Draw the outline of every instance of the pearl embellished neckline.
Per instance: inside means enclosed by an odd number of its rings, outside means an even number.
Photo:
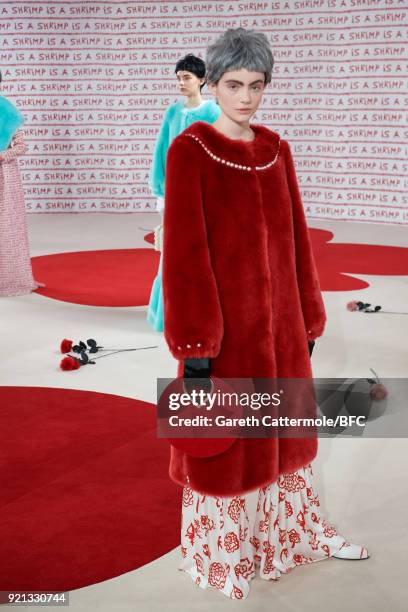
[[[199,143],[210,157],[216,161],[230,167],[242,170],[249,171],[256,170],[254,171],[264,170],[274,165],[277,160],[279,153],[280,147],[280,143],[281,139],[279,137],[278,145],[278,149],[273,160],[266,164],[261,166],[252,166],[239,164],[224,159],[214,154],[200,138],[194,134],[187,133],[182,135],[192,138]]]

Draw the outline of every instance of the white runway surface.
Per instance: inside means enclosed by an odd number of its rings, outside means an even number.
[[[281,612],[326,610],[355,612],[365,609],[375,612],[406,612],[406,562],[408,543],[407,443],[406,439],[321,438],[313,468],[321,503],[327,517],[349,541],[367,546],[371,559],[359,561],[331,559],[295,569],[277,582],[252,581],[249,598],[243,601],[230,601],[215,589],[203,590],[197,587],[188,576],[177,570],[180,548],[141,568],[105,582],[70,592],[70,610],[174,611],[187,608],[190,612],[212,610],[277,610]],[[0,299],[0,321],[2,349],[0,385],[45,386],[83,389],[132,397],[151,402],[156,401],[156,378],[176,376],[176,362],[169,352],[162,334],[152,331],[146,321],[146,307],[109,308],[78,305],[51,299],[34,293],[27,296]],[[383,378],[408,376],[407,342],[408,315],[369,315],[347,312],[345,303],[355,299],[382,305],[384,310],[408,311],[408,276],[353,275],[370,282],[370,287],[361,291],[323,292],[328,318],[325,335],[317,340],[312,362],[314,377],[372,377],[371,367]],[[52,214],[28,216],[31,256],[81,250],[150,247],[143,239],[146,232],[138,228],[153,228],[159,221],[158,214]],[[92,337],[102,341],[105,346],[160,346],[156,351],[144,351],[138,360],[107,359],[75,373],[64,373],[59,368],[59,343],[63,337],[77,340]],[[397,246],[407,246],[407,229],[402,226],[315,220],[309,220],[309,226],[334,231],[334,241]],[[251,513],[255,508],[255,493],[248,496]],[[157,525],[157,530],[165,529],[165,525]]]

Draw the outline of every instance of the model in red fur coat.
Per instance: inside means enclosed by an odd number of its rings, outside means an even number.
[[[221,379],[261,379],[260,384],[279,378],[301,378],[311,385],[312,373],[308,343],[323,334],[326,316],[290,146],[275,130],[248,121],[258,108],[266,85],[271,81],[273,57],[265,34],[239,28],[225,31],[207,50],[207,83],[222,109],[215,124],[196,122],[175,138],[169,149],[166,162],[163,263],[164,335],[173,356],[179,361],[178,376],[188,378],[204,361],[206,374]],[[319,560],[321,553],[345,559],[363,559],[369,556],[365,547],[348,543],[342,536],[334,542],[331,537],[337,531],[315,513],[287,512],[292,507],[307,509],[300,485],[282,491],[276,486],[286,477],[291,484],[302,482],[308,495],[313,491],[311,463],[317,452],[317,437],[237,438],[220,451],[210,439],[204,441],[208,454],[200,457],[188,439],[172,443],[169,476],[183,487],[180,569],[189,573],[200,587],[215,586],[232,599],[247,597],[254,563],[260,562],[260,575],[268,581],[274,568],[287,573],[295,564]],[[258,500],[253,536],[249,538],[249,524],[243,495],[258,488]],[[291,536],[299,536],[299,547],[286,545]],[[304,517],[303,532],[308,534],[304,542],[297,530]],[[272,507],[280,514],[274,518],[270,512]],[[288,500],[289,490],[294,491],[292,500]],[[201,529],[203,520],[209,531]],[[317,552],[315,541],[322,546]]]
[[[323,334],[326,317],[290,146],[278,133],[266,127],[251,124],[254,140],[230,139],[208,123],[196,122],[176,138],[169,150],[167,162],[163,284],[165,308],[165,337],[172,353],[180,362],[178,374],[182,374],[183,359],[204,357],[211,359],[211,374],[219,378],[256,377],[308,378],[312,377],[308,341]],[[250,491],[275,480],[280,473],[291,472],[313,460],[317,451],[316,438],[246,439],[240,438],[222,454],[204,459],[191,457],[172,447],[170,475],[178,483],[185,484],[188,475],[191,488],[213,495],[233,495]]]
[[[230,139],[208,123],[196,122],[176,138],[169,150],[167,162],[164,261],[165,336],[172,354],[180,360],[179,375],[185,358],[211,357],[211,373],[218,377],[282,377],[303,378],[312,376],[307,339],[315,339],[323,333],[326,317],[290,146],[277,132],[260,125],[251,125],[254,140]],[[317,452],[317,439],[239,439],[223,454],[203,460],[186,456],[172,448],[171,477],[181,484],[185,484],[187,471],[191,487],[209,494],[231,495],[246,492],[275,480],[280,473],[292,471],[312,460]]]

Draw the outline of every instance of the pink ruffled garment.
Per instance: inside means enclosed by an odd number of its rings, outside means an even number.
[[[277,481],[259,489],[255,521],[251,535],[246,507],[245,497],[214,497],[200,494],[186,485],[183,489],[181,542],[182,561],[178,569],[189,574],[200,588],[215,587],[231,599],[245,599],[249,594],[251,581],[255,576],[256,567],[259,566],[260,578],[267,580],[277,580],[297,566],[308,564],[328,558],[349,544],[321,515],[319,498],[314,488],[312,466],[308,464],[293,473],[281,475]]]
[[[26,147],[22,130],[17,130],[8,149],[0,154],[0,296],[16,296],[28,294],[44,284],[35,281],[33,277],[29,250],[23,187],[17,157],[25,153]]]

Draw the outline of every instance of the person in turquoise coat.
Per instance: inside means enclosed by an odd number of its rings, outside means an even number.
[[[149,179],[149,188],[157,200],[156,210],[160,213],[162,222],[165,202],[165,195],[164,191],[166,158],[168,149],[173,139],[193,123],[197,121],[204,121],[212,124],[217,120],[221,112],[219,106],[212,100],[202,100],[201,91],[205,83],[205,62],[192,54],[188,54],[177,62],[175,69],[180,93],[185,97],[185,101],[180,100],[170,105],[166,110],[154,149],[153,158]],[[162,263],[163,253],[161,252],[158,273],[153,282],[147,314],[147,320],[154,330],[162,332],[164,328],[162,284]],[[155,236],[161,236],[161,225],[156,229]],[[160,251],[161,247],[156,240],[156,247]]]

